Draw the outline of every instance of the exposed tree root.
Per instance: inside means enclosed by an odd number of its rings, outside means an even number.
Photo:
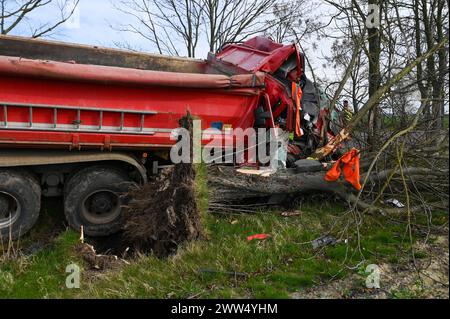
[[[142,187],[132,191],[129,195],[133,200],[126,208],[125,212],[124,241],[135,250],[142,252],[151,252],[160,257],[168,256],[176,251],[179,245],[186,241],[198,239],[202,234],[202,229],[195,191],[195,169],[193,164],[180,163],[163,171],[159,176]],[[189,130],[192,137],[192,118],[189,113],[180,120],[180,126]]]
[[[168,169],[157,178],[141,188],[137,189],[130,194],[133,200],[126,209],[125,217],[126,223],[124,227],[124,241],[139,252],[152,252],[158,256],[164,257],[175,252],[179,245],[186,241],[198,239],[202,235],[200,216],[197,206],[194,183],[195,173],[193,166],[189,164],[178,164]]]

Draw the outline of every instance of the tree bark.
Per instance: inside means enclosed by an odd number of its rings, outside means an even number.
[[[380,61],[380,27],[368,28],[369,53],[368,57],[369,61],[369,98],[375,95],[380,86],[381,82]],[[373,149],[378,143],[378,135],[380,116],[379,104],[377,101],[368,112],[369,121],[368,130],[368,140],[369,148]],[[380,24],[381,22],[381,1],[377,0],[369,0],[369,5],[376,5],[380,8],[379,12]]]
[[[295,169],[279,170],[271,174],[262,175],[248,174],[237,170],[233,167],[223,166],[211,166],[208,170],[209,203],[212,210],[217,209],[221,207],[228,208],[240,203],[240,207],[250,206],[249,200],[254,199],[268,198],[274,195],[282,195],[297,194],[311,192],[323,192],[335,194],[347,194],[351,192],[345,181],[340,180],[336,182],[327,182],[324,178],[326,170],[315,172],[310,172],[298,173]]]

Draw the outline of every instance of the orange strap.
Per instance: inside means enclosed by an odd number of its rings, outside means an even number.
[[[295,103],[296,111],[296,119],[295,132],[298,137],[302,136],[301,128],[300,123],[301,122],[300,115],[301,103],[300,103],[302,95],[302,91],[301,87],[294,82],[292,82],[292,97]]]
[[[325,178],[326,181],[336,181],[340,177],[341,173],[341,164],[343,164],[343,172],[345,180],[352,184],[352,186],[359,190],[361,189],[360,180],[359,163],[360,155],[357,149],[353,148],[353,149],[344,154],[333,166],[330,170],[326,173]]]

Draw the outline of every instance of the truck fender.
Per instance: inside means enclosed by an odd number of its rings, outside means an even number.
[[[13,167],[62,164],[77,163],[83,163],[103,161],[117,161],[126,163],[134,167],[140,175],[143,183],[147,182],[147,178],[146,169],[143,164],[130,154],[118,152],[79,152],[57,151],[47,151],[13,150],[2,150],[0,153],[0,167]]]

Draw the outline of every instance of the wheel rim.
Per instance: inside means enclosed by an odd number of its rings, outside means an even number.
[[[106,224],[111,222],[115,220],[120,214],[121,210],[121,206],[120,197],[116,193],[109,190],[98,190],[88,195],[85,199],[82,204],[81,211],[83,217],[89,222],[93,224]]]
[[[20,204],[18,200],[11,194],[1,191],[0,192],[0,229],[12,226],[14,222],[16,222],[20,215]]]

